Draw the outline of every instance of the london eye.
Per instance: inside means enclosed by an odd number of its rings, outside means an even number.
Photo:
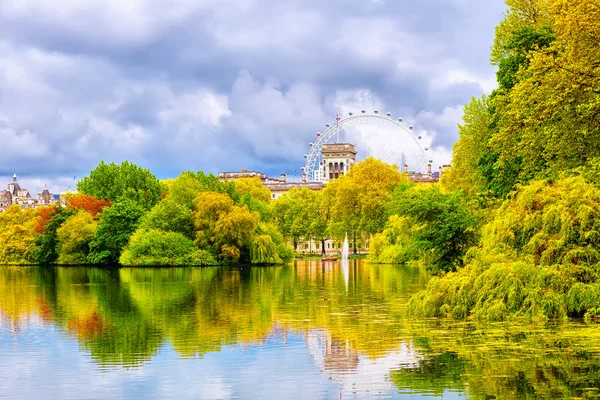
[[[394,164],[400,169],[408,168],[413,173],[425,173],[427,168],[426,152],[430,149],[421,145],[422,137],[414,133],[413,126],[405,126],[402,118],[393,119],[391,113],[381,115],[377,110],[370,113],[363,109],[360,113],[349,113],[344,117],[337,116],[334,124],[326,124],[324,132],[317,132],[317,139],[309,144],[309,152],[303,156],[306,158],[305,166],[301,168],[306,175],[307,181],[321,181],[320,170],[322,158],[321,152],[324,145],[336,143],[349,143],[355,145],[358,161],[372,156],[390,164]]]

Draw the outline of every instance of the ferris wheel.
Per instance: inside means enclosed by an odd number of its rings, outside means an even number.
[[[425,173],[427,168],[427,161],[431,164],[432,160],[427,160],[425,155],[429,148],[421,146],[422,137],[413,133],[413,126],[404,126],[402,118],[393,119],[390,112],[382,116],[376,109],[372,114],[363,109],[359,114],[350,113],[345,117],[336,116],[336,122],[332,124],[327,123],[324,132],[318,132],[316,141],[309,143],[310,149],[309,153],[304,155],[306,162],[302,170],[306,174],[307,180],[312,182],[321,180],[320,170],[322,158],[321,152],[324,144],[341,143],[354,143],[357,154],[357,161],[370,157],[375,157],[387,163],[396,165],[401,169],[408,165],[409,170],[418,173]]]

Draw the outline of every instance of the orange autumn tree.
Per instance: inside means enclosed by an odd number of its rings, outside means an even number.
[[[44,233],[44,229],[48,224],[51,219],[55,214],[55,206],[51,205],[37,209],[39,210],[34,222],[33,231],[36,235],[40,235]]]
[[[104,207],[111,207],[111,202],[107,200],[101,200],[89,195],[79,194],[74,195],[70,195],[67,199],[67,208],[75,208],[80,210],[84,210],[88,212],[94,217],[101,213]]]

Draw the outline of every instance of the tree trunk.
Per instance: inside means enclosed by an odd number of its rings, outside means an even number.
[[[323,239],[325,238],[321,239],[322,253],[321,251],[322,255],[326,255],[325,243],[325,239]]]
[[[354,239],[353,248],[354,246],[353,252],[356,256],[357,252],[356,241],[356,232],[354,232],[354,237],[353,241]]]

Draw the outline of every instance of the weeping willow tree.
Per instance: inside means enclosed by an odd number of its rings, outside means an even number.
[[[465,257],[467,265],[458,271],[431,280],[426,290],[415,295],[409,303],[409,310],[414,314],[427,317],[438,316],[492,320],[503,320],[522,317],[535,321],[545,322],[549,319],[565,320],[569,317],[580,317],[591,318],[600,315],[600,254],[597,250],[600,246],[600,190],[580,177],[571,177],[554,182],[546,181],[536,181],[529,185],[521,188],[495,212],[493,220],[483,228],[480,244],[469,251]]]

